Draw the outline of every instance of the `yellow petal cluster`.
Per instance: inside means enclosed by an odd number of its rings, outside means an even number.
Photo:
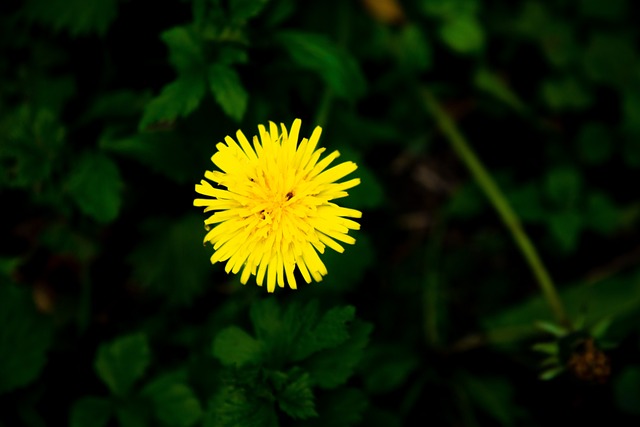
[[[252,145],[241,131],[237,131],[235,140],[229,136],[216,146],[217,151],[210,159],[219,170],[205,171],[205,178],[194,188],[203,198],[195,198],[194,205],[214,214],[204,221],[207,233],[203,241],[212,243],[214,251],[210,262],[226,262],[226,273],[241,273],[241,281],[244,285],[253,274],[259,287],[266,281],[268,292],[273,292],[276,286],[285,287],[285,280],[293,290],[297,287],[294,271],[296,266],[306,282],[321,281],[327,270],[319,255],[328,247],[339,252],[345,251],[340,243],[353,244],[356,240],[348,234],[349,230],[358,230],[361,226],[350,218],[361,218],[362,212],[338,206],[330,201],[349,195],[345,191],[361,183],[359,178],[337,182],[357,169],[354,162],[345,162],[329,167],[340,154],[337,150],[321,159],[325,149],[317,147],[322,129],[317,126],[309,138],[304,138],[297,144],[302,120],[296,119],[288,132],[284,124],[279,127],[271,121],[268,130],[262,125],[258,126],[260,137],[254,135]]]

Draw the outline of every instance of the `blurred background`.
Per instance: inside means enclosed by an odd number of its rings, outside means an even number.
[[[2,2],[0,18],[0,201],[3,219],[0,234],[0,426],[399,426],[422,425],[465,426],[636,425],[640,419],[640,205],[638,185],[640,162],[640,98],[639,3],[628,0],[353,0],[298,1],[290,0],[97,0],[91,1],[29,0]],[[217,142],[241,129],[250,137],[268,120],[289,125],[300,117],[304,137],[322,125],[321,145],[356,163],[362,183],[338,203],[364,212],[356,243],[340,255],[329,250],[323,256],[329,272],[324,281],[268,294],[251,279],[246,286],[208,261],[213,248],[203,246],[205,214],[193,206],[194,188],[208,168]]]

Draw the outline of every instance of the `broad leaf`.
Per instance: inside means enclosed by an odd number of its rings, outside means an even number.
[[[215,99],[227,115],[237,121],[240,121],[244,115],[248,104],[248,94],[244,88],[236,71],[227,65],[219,64],[212,64],[208,70],[208,80],[210,89]]]
[[[319,352],[304,362],[303,366],[310,372],[315,384],[322,388],[333,388],[345,383],[348,378],[353,374],[354,369],[361,359],[372,328],[370,324],[357,320],[352,323],[349,332],[350,336],[348,340],[337,347]]]
[[[357,98],[364,93],[366,83],[363,75],[357,63],[351,55],[331,42],[325,35],[296,31],[284,31],[278,34],[277,39],[296,64],[302,68],[314,71],[338,96],[349,99]]]
[[[51,344],[53,336],[52,322],[36,312],[32,298],[27,289],[21,288],[7,282],[0,276],[0,324],[4,326],[0,328],[0,394],[4,393],[29,384],[37,378],[46,362],[46,354]]]
[[[612,154],[614,144],[611,138],[611,131],[604,124],[597,122],[588,122],[580,130],[577,139],[577,144],[580,157],[585,163],[592,165],[598,165],[608,160]]]
[[[543,83],[541,90],[542,97],[546,103],[552,110],[559,111],[577,111],[582,110],[590,106],[592,102],[592,97],[588,90],[575,78],[566,78],[558,80],[548,80]]]
[[[296,361],[301,360],[318,351],[334,347],[346,341],[349,337],[347,324],[355,318],[355,310],[353,306],[345,306],[331,309],[324,314],[316,326],[312,329],[303,330],[299,338],[294,344],[294,349],[291,356],[292,360]]]
[[[442,25],[439,31],[440,36],[446,45],[452,50],[461,53],[466,54],[478,52],[484,48],[485,42],[485,33],[478,20],[474,15],[462,15],[451,19],[446,20]]]
[[[82,212],[92,217],[97,221],[104,223],[111,222],[118,216],[122,202],[121,195],[123,184],[117,165],[107,156],[99,152],[88,152],[81,156],[76,163],[67,180],[67,190]]]
[[[253,387],[232,385],[223,386],[209,403],[207,413],[203,422],[204,427],[278,427],[278,422],[274,405],[267,397],[260,397],[263,386],[255,383]]]
[[[640,366],[636,365],[631,365],[626,367],[619,375],[614,384],[614,390],[617,406],[624,411],[636,415],[640,415]]]
[[[170,29],[162,33],[161,38],[166,44],[169,50],[169,60],[178,72],[182,74],[190,72],[197,73],[203,68],[204,60],[202,49],[199,43],[192,32],[188,28],[178,26]]]
[[[199,421],[202,416],[203,411],[200,402],[194,392],[185,382],[181,375],[170,374],[166,374],[156,379],[144,388],[142,394],[151,400],[153,404],[155,414],[157,419],[161,421],[163,425],[179,427],[190,427]]]
[[[218,333],[213,344],[213,355],[220,360],[223,365],[240,366],[251,363],[255,363],[260,360],[263,351],[261,342],[257,340],[241,329],[235,326],[231,326]]]
[[[145,130],[151,125],[159,123],[170,123],[179,117],[186,117],[198,107],[205,94],[205,81],[204,76],[197,74],[189,74],[187,75],[181,75],[178,79],[164,87],[160,95],[150,101],[145,108],[144,113],[139,125],[139,130]]]
[[[281,392],[277,394],[278,403],[280,408],[291,417],[295,419],[306,419],[312,417],[317,417],[318,415],[315,409],[315,401],[313,392],[311,388],[311,381],[308,373],[293,369],[287,383]]]
[[[124,396],[128,395],[134,383],[145,373],[150,361],[150,352],[146,337],[141,334],[134,334],[118,338],[111,342],[100,345],[95,363],[95,368],[102,381],[108,386],[112,393],[118,396]]]
[[[579,170],[572,167],[559,167],[549,171],[544,182],[546,194],[550,201],[552,201],[557,207],[570,208],[576,207],[580,198],[583,186],[583,178]]]
[[[202,244],[204,233],[202,226],[202,220],[195,214],[171,220],[158,219],[146,221],[142,226],[144,238],[139,246],[135,247],[128,260],[134,269],[134,276],[141,284],[149,289],[152,293],[160,295],[172,306],[184,306],[190,304],[194,298],[203,292],[207,277],[210,272],[209,251]]]
[[[319,417],[306,420],[300,424],[304,427],[322,427],[326,426],[339,427],[346,427],[358,425],[367,409],[368,403],[367,399],[363,392],[355,388],[339,388],[323,395],[321,398],[319,397],[316,404]],[[385,423],[376,425],[388,427]]]

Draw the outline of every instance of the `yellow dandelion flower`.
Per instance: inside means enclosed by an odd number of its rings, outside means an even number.
[[[298,143],[301,120],[295,119],[289,133],[283,123],[280,129],[271,121],[268,130],[262,125],[258,126],[260,138],[253,136],[253,147],[241,131],[236,132],[237,141],[227,135],[224,143],[217,143],[217,151],[210,160],[221,170],[205,171],[205,178],[217,184],[213,185],[205,179],[195,186],[196,192],[208,198],[195,198],[194,206],[205,207],[204,212],[215,211],[204,223],[208,232],[203,240],[213,245],[212,263],[226,262],[225,271],[236,274],[242,270],[241,283],[246,284],[250,276],[254,275],[259,286],[266,280],[268,292],[274,292],[276,284],[284,288],[285,278],[290,288],[297,289],[294,273],[296,265],[306,282],[321,281],[327,270],[319,256],[328,247],[341,253],[345,250],[338,242],[353,244],[356,240],[348,234],[349,230],[359,230],[360,224],[348,218],[361,218],[362,212],[338,206],[330,201],[349,195],[345,191],[361,183],[359,178],[336,182],[356,170],[357,166],[354,162],[344,162],[326,169],[340,155],[337,150],[320,160],[325,148],[317,148],[322,128],[316,127],[309,139],[304,138]]]

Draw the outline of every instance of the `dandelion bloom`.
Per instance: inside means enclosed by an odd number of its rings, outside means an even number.
[[[319,256],[327,246],[338,252],[345,250],[338,242],[353,244],[356,240],[348,234],[349,230],[359,230],[360,224],[348,218],[361,218],[362,212],[338,206],[330,201],[349,195],[345,191],[361,183],[359,178],[336,182],[356,170],[357,166],[354,162],[344,162],[326,169],[340,155],[337,150],[320,160],[325,148],[317,148],[322,128],[316,127],[309,139],[304,138],[298,143],[301,120],[296,118],[289,132],[282,123],[280,129],[271,121],[268,130],[262,125],[258,126],[260,138],[253,136],[253,147],[241,131],[236,132],[237,141],[227,135],[224,143],[217,143],[217,151],[210,160],[221,170],[206,171],[204,177],[218,185],[203,180],[195,186],[195,191],[206,198],[194,199],[194,206],[205,207],[204,212],[215,211],[204,223],[208,231],[203,241],[212,243],[214,251],[210,262],[226,262],[225,271],[236,274],[242,269],[241,283],[246,284],[251,275],[255,275],[257,284],[262,287],[266,275],[267,292],[274,292],[276,284],[284,288],[285,278],[290,288],[297,289],[294,273],[296,265],[306,282],[321,281],[327,270]]]

